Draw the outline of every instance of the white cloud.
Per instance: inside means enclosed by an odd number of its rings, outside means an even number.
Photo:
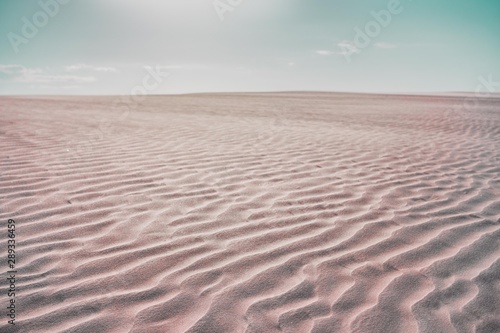
[[[327,56],[335,54],[335,52],[326,50],[316,50],[315,53],[322,56]]]
[[[36,75],[18,77],[13,81],[17,82],[44,83],[88,83],[97,81],[95,77],[88,76],[84,77],[80,76],[64,75],[55,75],[40,74]]]
[[[344,41],[339,42],[337,45],[340,50],[335,51],[329,50],[315,50],[314,53],[321,56],[328,56],[339,55],[346,56],[350,55],[354,53],[360,53],[360,50],[353,42],[344,40]]]
[[[356,53],[356,54],[360,53],[360,50],[353,42],[344,40],[340,42],[336,45],[340,48],[340,52],[337,52],[337,54],[347,56],[351,54]]]
[[[12,69],[15,69],[22,66],[19,65],[11,64],[7,65],[3,64],[0,64],[0,72],[5,73]]]
[[[185,68],[185,66],[177,65],[162,65],[158,66],[158,68],[168,70],[180,69]]]
[[[41,84],[43,85],[32,85],[29,87],[37,89],[35,88],[38,88],[46,90],[52,90],[55,88],[59,90],[72,90],[80,88],[82,86],[76,85],[63,85],[56,87],[55,87],[51,85],[45,85]]]
[[[65,69],[68,72],[72,72],[76,71],[87,70],[103,72],[115,72],[119,71],[116,68],[112,67],[101,67],[89,65],[88,64],[78,63],[80,64],[69,65],[71,66],[66,66]]]
[[[39,68],[30,68],[20,65],[4,65],[0,64],[0,73],[3,74],[0,79],[5,82],[39,83],[84,83],[95,82],[97,78],[90,76],[61,75],[47,74],[45,71]]]

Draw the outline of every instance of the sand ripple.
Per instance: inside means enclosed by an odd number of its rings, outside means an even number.
[[[4,314],[0,332],[185,332],[198,333],[347,332],[500,333],[500,99],[481,99],[474,110],[464,110],[462,97],[385,96],[309,93],[152,96],[124,111],[109,98],[1,98],[0,119],[0,218],[17,220],[18,268],[17,327],[7,327]],[[0,301],[3,309],[8,302],[3,284]]]

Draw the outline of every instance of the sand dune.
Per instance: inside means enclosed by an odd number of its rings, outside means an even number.
[[[500,333],[500,98],[476,100],[474,108],[466,108],[461,96],[401,96],[312,93],[289,93],[208,94],[177,96],[152,96],[126,106],[114,97],[1,97],[0,102],[0,130],[1,168],[0,219],[16,219],[18,272],[15,328],[3,313],[0,332],[130,332],[251,333],[296,332]],[[8,305],[6,287],[1,284],[0,306]]]

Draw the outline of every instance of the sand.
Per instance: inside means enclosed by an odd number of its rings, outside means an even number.
[[[129,332],[140,333],[173,332],[207,333],[224,332],[270,333],[279,332],[381,332],[396,333],[500,332],[500,98],[466,100],[459,96],[394,96],[296,92],[290,93],[207,94],[175,96],[152,96],[127,104],[114,97],[0,97],[0,217],[3,229],[1,243],[7,244],[7,219],[16,220],[17,261],[16,326],[7,325],[6,309],[1,312],[0,332]],[[6,261],[2,259],[0,305],[3,310],[9,303],[5,281]],[[2,246],[2,258],[7,256],[6,247]]]

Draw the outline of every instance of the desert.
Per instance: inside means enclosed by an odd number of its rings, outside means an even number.
[[[1,176],[0,213],[1,221],[15,220],[16,272],[15,326],[8,324],[6,315],[0,325],[1,332],[111,332],[121,333],[188,332],[195,333],[350,332],[432,333],[463,332],[493,333],[500,331],[500,97],[478,98],[471,109],[464,96],[367,94],[312,92],[284,92],[280,93],[220,93],[146,96],[131,105],[121,105],[114,96],[36,96],[0,97]],[[10,299],[3,284],[0,303],[7,314]],[[7,244],[7,226],[1,242]]]

